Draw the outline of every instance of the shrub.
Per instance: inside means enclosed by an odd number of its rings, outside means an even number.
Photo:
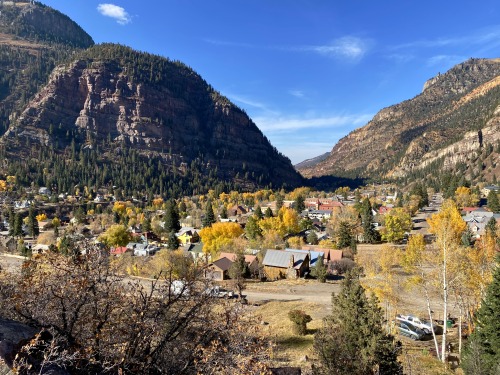
[[[294,333],[300,335],[305,335],[307,332],[307,323],[311,322],[312,320],[311,316],[305,313],[304,311],[300,310],[291,310],[288,314],[290,320],[294,323],[293,330]]]

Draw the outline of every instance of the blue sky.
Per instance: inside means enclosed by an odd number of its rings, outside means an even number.
[[[41,0],[46,4],[68,15],[86,30],[97,43],[114,42],[181,61],[190,66],[215,88],[245,110],[276,148],[296,163],[331,150],[336,142],[351,131],[366,124],[380,109],[413,97],[420,93],[426,80],[471,57],[500,57],[500,7],[497,0],[469,1],[431,1],[303,0],[148,0],[141,1]]]

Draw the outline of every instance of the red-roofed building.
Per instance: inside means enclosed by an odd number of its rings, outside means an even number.
[[[124,254],[128,251],[131,251],[126,247],[112,247],[110,251],[110,254],[115,256],[119,256]]]

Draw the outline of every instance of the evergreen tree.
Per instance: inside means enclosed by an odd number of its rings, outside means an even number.
[[[258,205],[255,210],[254,215],[257,220],[259,220],[263,219],[264,215],[262,212],[261,207]]]
[[[38,222],[36,218],[36,213],[32,207],[30,207],[28,217],[28,232],[30,236],[34,238],[39,235],[39,229]]]
[[[365,198],[362,202],[360,208],[360,213],[362,220],[364,242],[369,243],[375,243],[380,241],[380,234],[375,229],[373,225],[373,216],[372,207],[370,202],[368,198]]]
[[[272,211],[270,207],[266,207],[268,208],[266,209],[264,214],[265,218],[269,218],[274,216],[273,215]]]
[[[164,219],[164,230],[168,233],[172,232],[176,233],[181,229],[177,207],[173,200],[169,200],[166,204],[165,214]]]
[[[475,239],[474,235],[472,232],[472,231],[469,226],[467,226],[466,230],[462,233],[461,240],[463,246],[466,247],[471,247],[474,245]]]
[[[283,205],[284,201],[284,197],[279,193],[277,193],[276,198],[276,212],[278,212],[280,210]]]
[[[314,230],[310,230],[307,236],[307,242],[312,245],[317,245],[318,243],[318,237],[315,231]]]
[[[179,247],[179,243],[174,231],[170,231],[168,238],[167,244],[167,248],[170,250],[177,250]]]
[[[496,237],[497,223],[495,218],[493,216],[488,222],[486,225],[485,230],[490,233],[495,237]]]
[[[321,254],[318,258],[315,265],[312,269],[312,275],[318,279],[321,283],[325,283],[328,274],[328,270],[327,265],[324,264],[324,258]]]
[[[475,317],[476,323],[476,327],[469,339],[466,347],[462,355],[462,367],[466,375],[495,375],[500,373],[500,321],[499,317],[500,305],[500,265],[497,257],[497,265],[492,282],[488,287],[485,297]]]
[[[142,224],[142,231],[145,232],[150,232],[152,229],[151,223],[151,219],[149,217],[145,217]]]
[[[299,195],[296,200],[295,205],[295,210],[300,214],[305,208],[305,200],[304,196],[300,195]]]
[[[14,224],[13,228],[12,235],[16,237],[16,236],[21,237],[24,235],[22,227],[23,225],[23,219],[19,213],[16,213],[14,219]]]
[[[354,270],[346,274],[342,284],[342,291],[337,295],[332,297],[332,314],[325,319],[324,327],[317,332],[314,339],[314,347],[319,357],[319,364],[313,368],[313,373],[317,375],[335,374],[358,375],[373,374],[375,369],[380,374],[391,375],[402,374],[402,367],[397,358],[400,348],[399,343],[395,343],[393,337],[385,333],[382,326],[383,316],[376,297],[367,298],[364,288],[360,285],[358,271]]]
[[[249,240],[254,240],[262,236],[262,229],[259,227],[258,222],[255,216],[250,216],[247,221],[245,228],[245,232],[246,236]]]
[[[222,219],[226,219],[228,218],[227,209],[226,205],[224,204],[223,203],[222,209],[220,215],[220,216]]]
[[[339,224],[337,235],[337,247],[340,249],[345,248],[350,246],[352,241],[353,237],[352,229],[348,222],[342,220]]]
[[[487,199],[487,205],[489,209],[493,212],[499,212],[500,210],[500,202],[497,194],[495,191],[491,190],[488,194]]]
[[[203,227],[209,227],[214,223],[216,222],[211,200],[209,198],[208,200],[205,207],[205,214],[203,218],[202,223]]]

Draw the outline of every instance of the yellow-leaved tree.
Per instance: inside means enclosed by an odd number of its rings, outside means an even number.
[[[426,300],[426,304],[429,321],[433,323],[433,317],[430,302],[430,290],[432,287],[432,279],[428,271],[430,265],[435,264],[433,260],[431,252],[427,250],[425,240],[423,234],[416,234],[409,237],[407,248],[403,253],[401,262],[404,270],[410,275],[405,285],[411,289],[416,289],[424,294]],[[436,351],[439,359],[439,348],[434,329],[432,333]]]
[[[446,321],[448,314],[448,298],[450,291],[450,286],[454,286],[450,281],[450,260],[458,250],[461,242],[461,237],[467,226],[460,213],[454,201],[450,199],[444,201],[440,211],[427,219],[429,226],[429,232],[435,235],[435,239],[433,249],[433,258],[437,264],[436,268],[439,272],[440,286],[442,290],[443,300],[443,319],[445,320],[443,329],[441,353],[441,360],[445,362],[447,324]]]
[[[109,246],[125,246],[131,239],[131,234],[124,225],[116,224],[111,226],[107,229],[105,233],[101,234],[98,238],[99,240]]]
[[[203,252],[207,255],[211,255],[214,259],[220,251],[222,247],[227,246],[232,241],[242,235],[244,231],[238,223],[228,222],[217,222],[211,225],[213,226],[203,228],[199,234],[203,243]]]
[[[410,231],[412,228],[412,223],[410,214],[400,207],[396,207],[385,215],[385,225],[382,231],[382,238],[386,241],[394,243],[400,241],[404,238],[405,233]]]
[[[476,206],[479,201],[479,199],[478,195],[472,192],[470,188],[462,186],[461,186],[456,189],[454,198],[456,203],[460,208],[467,207],[472,207]]]

